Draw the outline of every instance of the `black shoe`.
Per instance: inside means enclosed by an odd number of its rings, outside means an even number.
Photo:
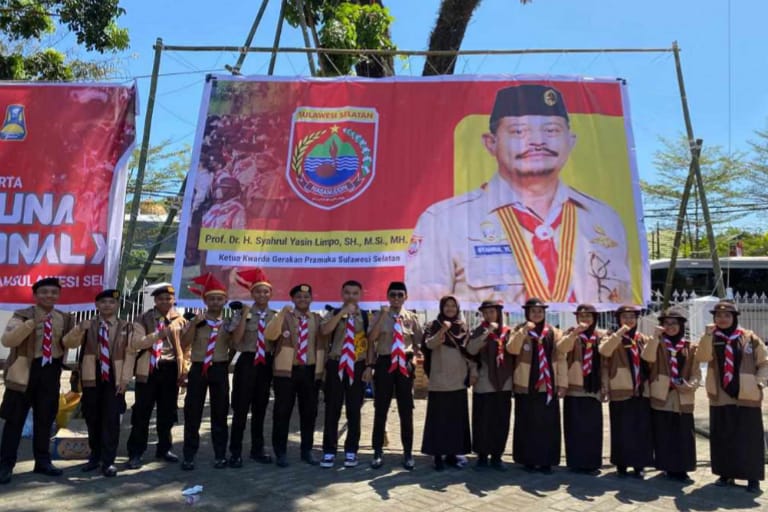
[[[274,461],[271,455],[263,453],[257,454],[259,453],[251,453],[250,458],[260,463],[265,464],[270,464]]]
[[[434,469],[437,471],[443,471],[445,468],[445,464],[442,456],[435,456],[434,459]]]
[[[502,460],[500,457],[496,458],[497,457],[491,457],[490,467],[496,470],[497,471],[507,471],[507,466]]]
[[[227,467],[227,459],[223,458],[221,459],[216,459],[213,467],[216,469],[223,469]]]
[[[143,463],[141,458],[137,456],[132,456],[134,457],[130,457],[128,462],[126,466],[129,469],[133,470],[138,469],[142,467]]]
[[[758,480],[749,480],[748,482],[747,489],[746,487],[747,492],[755,494],[760,494],[761,492],[760,486]]]
[[[163,461],[171,463],[175,463],[179,462],[179,457],[171,451],[168,451],[163,454],[158,453],[155,457],[158,459],[165,460]]]
[[[383,459],[382,454],[374,454],[373,458],[369,466],[373,469],[378,469],[382,467],[383,465]]]
[[[599,476],[601,473],[600,469],[594,468],[592,469],[585,469],[582,471],[585,475],[592,476]]]
[[[475,464],[475,469],[480,471],[488,469],[489,465],[488,461],[488,457],[485,455],[479,455]]]
[[[684,483],[688,484],[693,482],[686,472],[666,472],[666,477],[677,482]]]
[[[276,457],[276,465],[279,467],[284,468],[289,466],[289,463],[286,455],[280,455]]]
[[[548,465],[544,465],[546,466],[540,466],[539,471],[544,474],[552,474],[553,472],[552,467]]]
[[[13,470],[11,467],[3,466],[4,467],[0,467],[0,484],[8,484],[11,480]]]
[[[724,487],[732,485],[734,485],[734,479],[729,478],[722,476],[713,484],[719,487]]]
[[[623,478],[627,476],[628,475],[627,468],[623,466],[617,466],[616,473],[618,477]]]
[[[241,468],[243,465],[242,457],[232,455],[229,460],[229,466],[233,468]]]
[[[64,473],[62,470],[52,465],[52,463],[48,462],[47,463],[35,464],[33,471],[35,473],[43,474],[47,476],[51,476],[55,477],[60,476]]]
[[[637,467],[633,469],[633,475],[634,477],[642,480],[645,476],[645,472],[643,468]]]
[[[94,470],[100,467],[100,462],[95,460],[90,460],[84,464],[81,468],[82,473],[83,472],[89,472]]]
[[[415,467],[415,461],[413,457],[412,456],[408,456],[403,458],[402,467],[408,471],[413,471]]]
[[[195,469],[195,464],[193,460],[184,460],[181,464],[181,469],[185,471],[190,471]]]
[[[534,465],[528,464],[526,464],[523,466],[523,470],[529,473],[535,472],[536,468]]]
[[[105,477],[113,477],[117,476],[117,469],[115,465],[111,464],[103,469],[102,472]]]
[[[305,453],[301,455],[301,460],[310,465],[315,466],[319,464],[319,462],[313,455],[311,451]]]

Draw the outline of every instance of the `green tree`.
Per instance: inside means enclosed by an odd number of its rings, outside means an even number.
[[[764,204],[768,201],[768,128],[754,131],[756,137],[748,141],[749,146],[751,150],[749,165],[747,191],[753,200],[757,200]]]
[[[59,50],[45,45],[44,39],[58,31],[71,33],[82,50],[100,53],[125,51],[130,44],[127,30],[117,25],[117,20],[125,11],[116,0],[0,0],[0,79],[21,80],[72,80],[82,78],[100,78],[112,68],[103,63],[87,61],[69,57]]]
[[[641,181],[646,222],[649,227],[658,223],[661,229],[669,230],[675,228],[681,197],[689,171],[690,161],[690,152],[687,139],[683,136],[673,140],[660,138],[661,148],[654,153],[654,165],[657,171],[657,177],[653,182]],[[719,146],[708,146],[704,144],[700,158],[700,166],[707,199],[709,204],[712,224],[717,229],[743,216],[744,192],[747,185],[748,165],[746,155],[740,152],[729,155]],[[688,247],[688,253],[693,254],[700,251],[708,251],[705,235],[706,231],[697,189],[695,182],[688,204],[684,234]]]

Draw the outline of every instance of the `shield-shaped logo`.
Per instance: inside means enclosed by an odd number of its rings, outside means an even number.
[[[2,127],[0,130],[0,140],[15,141],[20,141],[25,139],[27,132],[25,109],[24,105],[16,104],[12,104],[7,107],[5,116]]]
[[[320,108],[299,107],[293,115],[286,176],[294,192],[305,202],[320,209],[331,210],[356,199],[369,187],[375,175],[376,146],[378,127],[378,114],[375,109],[359,107]]]

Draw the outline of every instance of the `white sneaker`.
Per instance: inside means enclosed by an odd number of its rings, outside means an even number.
[[[324,454],[320,463],[320,467],[325,468],[332,468],[334,465],[335,455],[333,454]]]
[[[348,452],[345,455],[344,467],[350,468],[355,467],[358,465],[358,459],[356,453]]]

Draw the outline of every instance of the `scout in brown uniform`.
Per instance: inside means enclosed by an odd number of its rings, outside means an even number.
[[[119,441],[121,413],[125,411],[125,391],[133,375],[134,357],[128,349],[132,329],[128,322],[118,319],[117,314],[120,294],[119,290],[109,289],[101,292],[95,298],[98,315],[81,323],[64,336],[63,343],[67,349],[81,348],[79,364],[83,390],[81,404],[88,431],[88,441],[91,453],[88,462],[81,468],[85,472],[95,470],[100,466],[105,477],[117,476],[117,469],[114,464]]]
[[[507,345],[507,352],[516,356],[513,377],[515,400],[513,443],[513,457],[516,462],[522,464],[530,471],[536,468],[545,473],[550,473],[552,466],[559,464],[561,449],[561,425],[558,399],[564,396],[568,387],[566,356],[558,347],[562,335],[559,330],[546,323],[545,312],[547,305],[537,298],[531,298],[523,306],[527,322],[515,328]]]
[[[431,322],[425,331],[423,350],[425,357],[425,371],[429,369],[428,401],[421,452],[433,456],[435,470],[444,470],[445,464],[460,468],[464,467],[466,460],[463,455],[471,451],[469,415],[467,399],[467,387],[470,382],[470,367],[475,368],[474,363],[470,365],[465,348],[469,335],[467,327],[460,314],[460,309],[457,301],[454,297],[448,296],[440,299],[440,312],[437,318]]]
[[[414,369],[411,361],[423,335],[421,327],[415,314],[402,308],[407,297],[407,290],[404,282],[391,282],[388,287],[389,306],[384,306],[373,320],[369,335],[370,342],[367,358],[368,367],[363,378],[368,381],[373,370],[375,412],[372,443],[374,452],[371,467],[377,469],[383,465],[383,448],[387,416],[393,396],[396,398],[401,426],[401,439],[404,451],[403,467],[408,470],[413,470],[416,465],[412,456],[413,432],[413,381]]]
[[[616,318],[620,326],[617,331],[609,335],[600,343],[599,352],[602,357],[603,381],[608,383],[611,439],[611,452],[610,461],[617,466],[618,475],[622,477],[627,475],[627,467],[634,467],[634,475],[639,478],[644,478],[644,468],[653,465],[653,445],[648,380],[648,364],[639,357],[649,338],[637,332],[637,322],[641,309],[631,305],[621,305],[616,312]]]
[[[490,467],[502,471],[506,469],[502,459],[509,435],[512,398],[512,378],[514,367],[514,357],[505,351],[511,332],[504,324],[503,305],[500,301],[489,301],[482,302],[479,309],[483,317],[483,322],[471,333],[467,348],[468,353],[475,356],[479,368],[477,381],[473,386],[472,434],[473,438],[472,447],[478,455],[476,468],[481,470],[488,467],[490,458]]]
[[[158,440],[155,456],[168,462],[178,462],[178,458],[172,451],[172,426],[178,421],[177,404],[180,384],[186,379],[188,361],[181,346],[181,332],[188,323],[174,307],[175,301],[175,289],[171,286],[162,286],[151,292],[155,304],[153,309],[143,314],[133,325],[133,332],[129,348],[136,360],[135,371],[136,378],[135,391],[135,402],[132,408],[131,422],[132,426],[127,445],[129,460],[127,465],[129,469],[138,469],[142,464],[141,458],[147,448],[150,417],[156,404],[156,427]]]
[[[226,452],[228,432],[227,417],[229,406],[229,377],[228,372],[231,337],[228,327],[222,316],[222,311],[227,299],[226,287],[210,274],[205,274],[192,280],[195,284],[202,285],[202,289],[190,287],[192,292],[202,297],[207,309],[204,313],[198,314],[189,324],[182,337],[182,348],[191,347],[191,362],[184,408],[184,440],[182,470],[194,470],[194,459],[199,447],[199,430],[205,404],[206,394],[210,390],[210,410],[211,432],[215,459],[214,468],[221,469],[227,466]]]
[[[311,465],[318,464],[312,454],[313,438],[318,402],[318,387],[315,382],[322,379],[325,361],[326,343],[320,332],[321,315],[309,311],[312,298],[310,285],[300,284],[289,290],[294,306],[285,306],[267,326],[266,335],[267,339],[275,341],[276,346],[274,359],[273,384],[275,399],[273,410],[273,427],[272,440],[277,466],[288,467],[287,444],[289,424],[295,402],[298,400],[301,438],[300,450],[302,460]]]
[[[679,307],[671,307],[658,317],[660,324],[656,329],[656,335],[646,344],[641,356],[649,365],[650,373],[649,377],[654,444],[655,464],[658,469],[664,471],[669,478],[687,483],[693,482],[686,473],[696,469],[696,452],[693,414],[695,390],[698,386],[701,378],[699,364],[694,360],[697,346],[684,338],[685,323],[687,319],[686,311]]]
[[[242,467],[242,441],[249,410],[251,414],[250,433],[251,437],[250,458],[262,463],[272,463],[272,457],[265,453],[263,429],[270,393],[274,349],[271,342],[266,338],[266,326],[278,313],[269,307],[269,301],[272,295],[272,286],[267,277],[260,268],[237,271],[237,282],[249,290],[254,302],[252,306],[242,313],[233,336],[234,347],[240,352],[234,371],[231,399],[233,414],[230,439],[230,454],[229,466],[236,468]]]
[[[567,353],[568,373],[568,390],[563,402],[563,419],[567,466],[572,470],[597,475],[602,464],[603,430],[603,417],[602,400],[607,398],[607,382],[603,383],[601,377],[601,357],[599,353],[599,342],[606,335],[605,331],[597,329],[597,311],[592,304],[579,304],[576,310],[577,325],[566,333],[560,347],[561,351]]]
[[[715,485],[721,486],[732,485],[735,478],[748,480],[747,491],[755,493],[760,493],[759,481],[764,479],[765,463],[764,433],[761,410],[763,389],[768,381],[768,353],[764,342],[751,331],[738,326],[739,311],[733,303],[721,300],[713,309],[714,323],[707,326],[706,333],[701,339],[696,355],[696,362],[708,363],[706,387],[710,402],[710,447],[712,472],[720,477]]]
[[[331,336],[325,372],[326,376],[324,389],[325,411],[325,420],[323,438],[323,458],[320,465],[325,468],[333,467],[338,441],[338,426],[342,405],[346,406],[347,432],[344,448],[345,454],[344,467],[354,467],[358,465],[357,455],[361,430],[361,411],[364,399],[365,385],[362,378],[366,367],[368,313],[360,309],[358,305],[362,292],[362,284],[351,279],[342,285],[342,307],[329,313],[322,323],[321,330],[323,335]]]
[[[3,346],[11,348],[4,372],[5,390],[0,410],[0,415],[5,421],[0,448],[0,483],[9,483],[17,458],[17,452],[27,414],[31,406],[34,416],[33,449],[35,461],[34,472],[52,476],[60,476],[63,472],[51,464],[49,445],[50,432],[58,407],[62,361],[66,355],[66,350],[61,342],[62,338],[72,327],[71,316],[54,308],[59,298],[61,287],[58,278],[46,278],[36,282],[32,287],[35,305],[30,307],[15,311],[0,340]]]

